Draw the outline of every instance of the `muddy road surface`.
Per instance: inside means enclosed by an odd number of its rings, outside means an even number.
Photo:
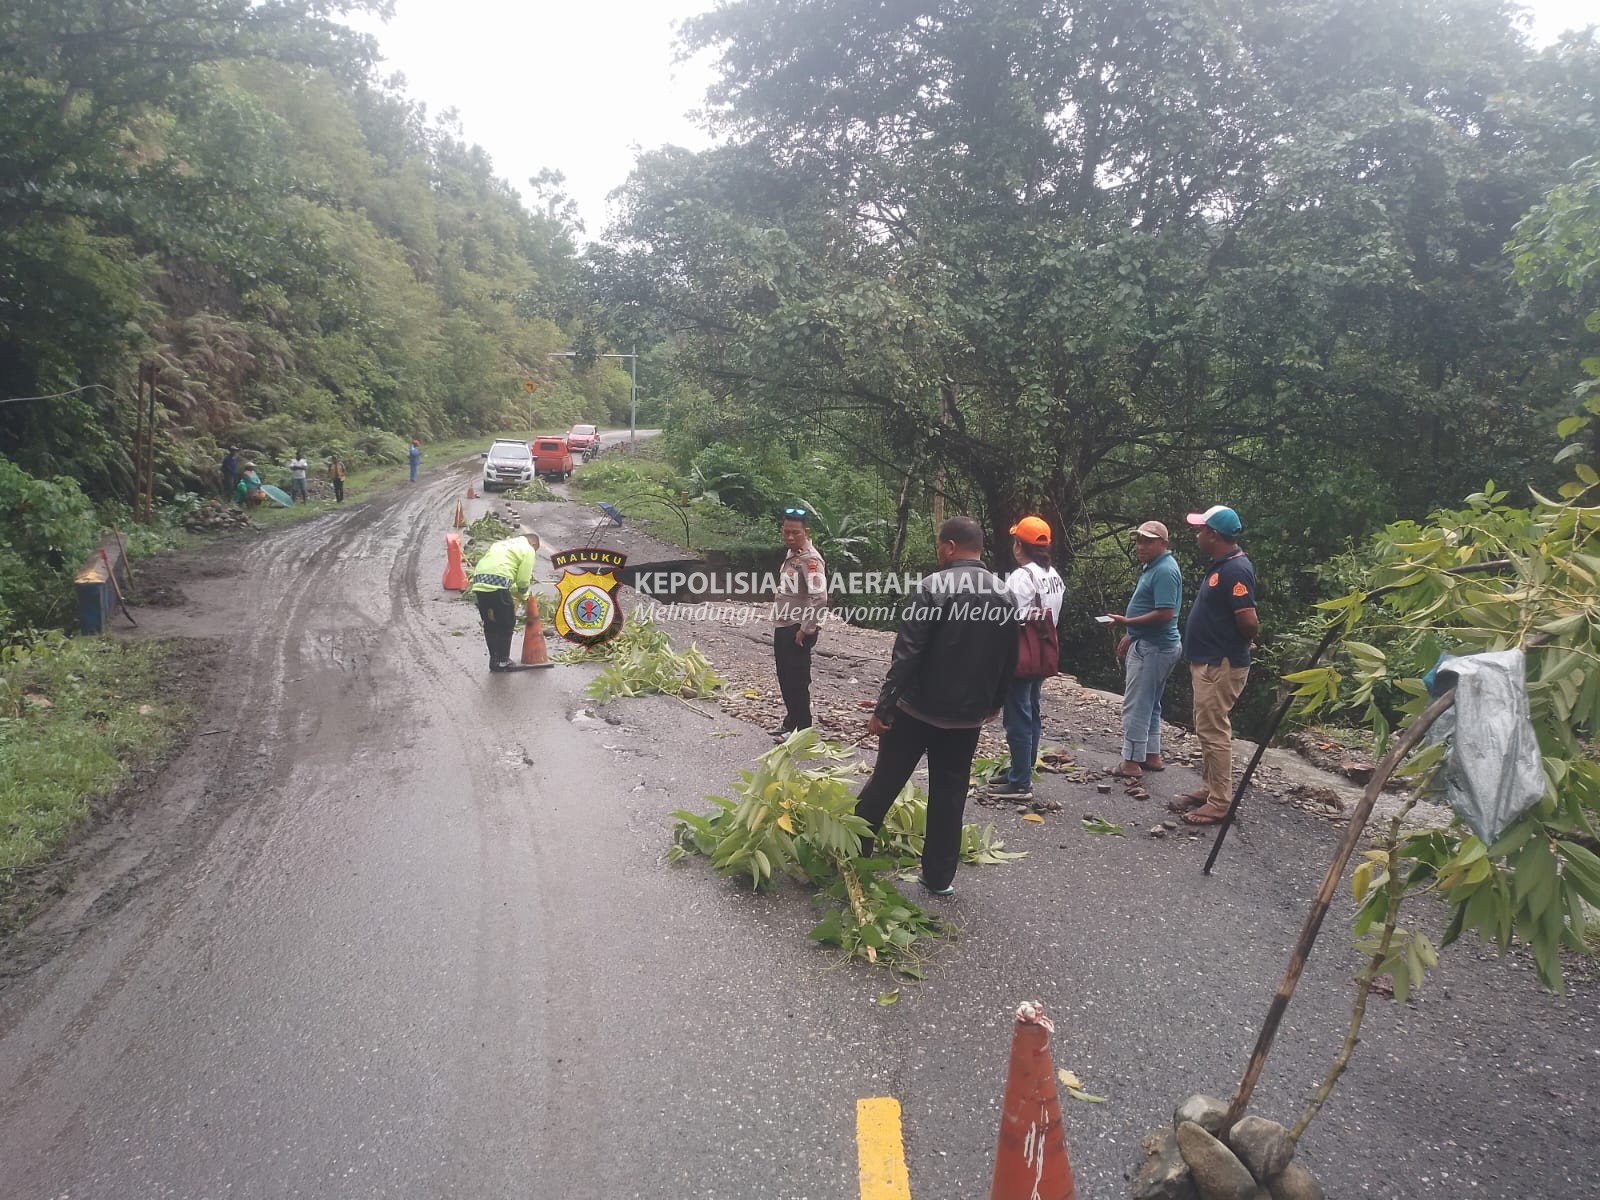
[[[945,908],[962,935],[934,953],[927,983],[898,985],[877,969],[840,967],[804,937],[816,914],[795,885],[758,898],[695,863],[665,865],[672,810],[703,805],[770,743],[754,725],[714,706],[646,698],[592,710],[582,698],[588,667],[491,676],[472,606],[441,590],[445,529],[474,468],[466,465],[373,501],[189,559],[169,607],[139,610],[144,631],[214,638],[226,649],[196,736],[141,799],[93,834],[67,893],[7,947],[0,985],[0,1194],[8,1199],[190,1197],[718,1197],[847,1200],[857,1196],[856,1101],[898,1097],[913,1196],[951,1200],[986,1194],[1014,1010],[1019,999],[1041,999],[1057,1021],[1056,1059],[1106,1104],[1067,1103],[1066,1129],[1083,1197],[1121,1196],[1142,1135],[1195,1089],[1227,1094],[1241,1069],[1337,829],[1288,807],[1263,804],[1239,828],[1213,878],[1198,873],[1207,841],[1143,836],[1159,805],[1041,782],[1065,807],[1040,826],[1008,811],[975,810],[1029,857],[1008,867],[964,868]],[[1457,947],[1411,1005],[1377,1004],[1354,1064],[1301,1151],[1335,1196],[1594,1196],[1600,1033],[1594,982],[1579,971],[1565,1000],[1539,993],[1524,962]],[[1257,1094],[1256,1111],[1291,1121],[1344,1036],[1351,970],[1347,906],[1331,916]],[[573,503],[525,507],[549,551],[585,542],[594,513]],[[840,706],[875,689],[882,669],[868,643],[827,660]],[[707,630],[714,655],[762,652],[759,636]],[[1087,836],[1078,819],[1091,806],[1128,825],[1126,838]],[[615,535],[637,560],[679,555],[628,530]],[[1110,766],[1116,750],[1087,738],[1073,752]],[[1166,791],[1193,782],[1174,768]]]

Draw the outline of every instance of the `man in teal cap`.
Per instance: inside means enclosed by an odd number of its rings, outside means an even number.
[[[536,534],[520,527],[512,537],[493,543],[479,560],[469,581],[468,593],[475,596],[483,622],[484,634],[490,658],[489,670],[494,673],[521,669],[511,658],[511,645],[518,613],[525,602],[530,589],[540,540]]]
[[[1204,789],[1178,796],[1177,803],[1188,810],[1183,819],[1193,825],[1217,824],[1226,816],[1231,800],[1231,711],[1248,679],[1252,648],[1259,630],[1253,566],[1237,543],[1243,525],[1237,513],[1231,507],[1215,505],[1200,513],[1187,514],[1187,523],[1196,527],[1196,543],[1210,561],[1190,608],[1183,639],[1184,653],[1190,664],[1195,729],[1202,746]]]

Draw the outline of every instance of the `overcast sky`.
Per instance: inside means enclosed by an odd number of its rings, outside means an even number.
[[[467,140],[482,145],[492,157],[498,174],[524,190],[527,179],[546,166],[563,172],[591,238],[601,236],[607,220],[606,195],[626,179],[637,149],[673,144],[702,149],[710,140],[687,114],[700,104],[711,75],[706,62],[675,63],[675,26],[686,17],[715,6],[712,0],[590,0],[586,3],[515,0],[396,0],[396,15],[388,24],[362,23],[377,36],[389,69],[405,75],[408,95],[425,103],[434,115],[452,107],[459,113]],[[1565,28],[1596,20],[1593,0],[1533,0],[1534,40],[1546,44]]]

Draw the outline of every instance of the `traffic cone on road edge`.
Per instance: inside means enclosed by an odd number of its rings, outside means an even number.
[[[447,564],[442,585],[446,590],[464,591],[468,588],[469,582],[465,572],[462,554],[461,537],[460,532],[450,531],[446,533],[447,553]]]
[[[544,667],[552,667],[538,607],[536,594],[530,593],[528,600],[528,607],[524,638],[521,651],[520,662],[523,666]]]
[[[1060,1103],[1048,1041],[1054,1027],[1039,1004],[1025,1001],[1017,1010],[1014,1039],[1006,1083],[990,1200],[1076,1200],[1076,1191],[1065,1142]]]
[[[470,500],[476,498],[475,488],[470,482],[469,484],[466,498]]]
[[[454,527],[458,529],[463,527],[466,523],[464,514],[464,510],[462,502],[458,501],[455,509],[453,521]]]

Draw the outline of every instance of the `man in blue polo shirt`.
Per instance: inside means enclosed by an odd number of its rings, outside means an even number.
[[[1123,760],[1113,775],[1137,780],[1145,770],[1158,771],[1166,769],[1161,757],[1161,698],[1167,681],[1182,653],[1176,615],[1182,600],[1181,571],[1169,550],[1169,532],[1162,522],[1151,520],[1140,525],[1135,533],[1135,552],[1142,570],[1125,614],[1107,613],[1110,622],[1125,630],[1116,651],[1125,664],[1125,686],[1123,696]]]
[[[1210,561],[1190,609],[1184,633],[1183,650],[1190,663],[1195,729],[1203,750],[1205,788],[1178,796],[1178,803],[1190,809],[1183,818],[1192,825],[1216,824],[1225,817],[1231,800],[1231,710],[1247,682],[1252,647],[1259,630],[1253,566],[1237,543],[1243,524],[1234,509],[1216,504],[1204,512],[1187,514],[1187,522],[1196,528],[1197,545]]]

